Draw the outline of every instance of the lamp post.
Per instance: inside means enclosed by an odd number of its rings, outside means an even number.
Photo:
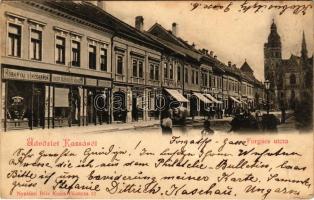
[[[265,84],[266,91],[267,105],[267,116],[269,113],[269,96],[270,82],[269,80],[265,80],[264,84]]]

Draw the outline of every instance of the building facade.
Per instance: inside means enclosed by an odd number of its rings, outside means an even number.
[[[130,26],[105,11],[104,2],[92,3],[81,1],[37,1],[13,2],[7,1],[1,3],[0,19],[1,33],[1,70],[0,92],[1,96],[0,115],[1,129],[5,131],[21,129],[50,128],[72,126],[105,125],[109,123],[115,123],[159,119],[161,105],[165,104],[159,97],[166,93],[171,101],[166,102],[166,108],[184,107],[189,116],[206,115],[210,108],[217,110],[231,110],[238,107],[243,108],[252,101],[251,109],[256,105],[255,97],[262,85],[256,83],[253,73],[248,74],[244,71],[230,65],[226,65],[206,49],[199,50],[181,38],[177,36],[177,24],[173,22],[171,31],[167,30],[157,23],[147,31],[144,30],[144,17],[138,16],[135,20],[135,27]]]
[[[276,24],[273,20],[267,42],[264,46],[264,68],[265,80],[270,80],[270,85],[269,98],[271,106],[274,109],[286,108],[291,109],[295,109],[296,103],[300,101],[303,95],[304,91],[308,91],[312,95],[312,89],[313,61],[312,63],[313,58],[309,58],[307,54],[307,50],[305,37],[304,33],[301,41],[301,45],[300,56],[298,56],[291,54],[290,58],[286,59],[283,59],[282,54],[282,47],[280,35],[278,33]]]

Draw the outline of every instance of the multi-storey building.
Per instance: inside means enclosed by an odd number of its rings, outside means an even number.
[[[1,12],[1,38],[1,73],[2,77],[1,86],[1,119],[4,130],[32,128],[56,127],[105,123],[109,122],[110,109],[107,107],[112,87],[111,66],[110,68],[113,31],[104,26],[100,26],[72,13],[65,12],[55,3],[19,2],[3,2]],[[102,95],[102,100],[98,102],[102,110],[96,111],[93,102],[97,95]]]
[[[126,122],[158,118],[160,105],[160,94],[164,91],[181,106],[186,107],[191,116],[204,114],[208,106],[227,109],[233,101],[233,107],[243,105],[243,97],[247,96],[246,104],[255,96],[253,88],[262,86],[253,84],[255,79],[235,67],[225,65],[205,49],[199,50],[185,41],[177,35],[177,24],[173,23],[171,32],[156,23],[148,31],[144,30],[144,17],[138,16],[135,20],[135,27],[130,26],[108,13],[104,8],[104,2],[92,3],[81,1],[32,1],[16,2],[7,1],[1,3],[0,20],[1,36],[1,92],[0,117],[2,130],[44,128],[95,125],[116,122]],[[241,92],[242,84],[245,89]]]

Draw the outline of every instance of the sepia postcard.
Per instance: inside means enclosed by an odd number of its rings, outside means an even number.
[[[313,98],[313,54],[314,48],[313,1],[282,1],[227,0],[217,1],[124,1],[28,0],[0,0],[0,198],[7,199],[242,199],[264,200],[283,199],[314,199]]]

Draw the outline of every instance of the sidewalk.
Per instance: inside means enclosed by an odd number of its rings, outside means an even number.
[[[74,132],[87,133],[94,133],[98,132],[101,133],[106,132],[110,132],[126,130],[142,128],[156,126],[160,124],[160,120],[152,120],[148,121],[143,121],[124,123],[115,123],[109,124],[95,125],[83,126],[63,127],[59,127],[52,129],[38,129],[28,130],[30,129],[24,130],[14,130],[7,132],[5,132],[9,134],[14,133],[20,133],[22,132],[26,134],[29,133],[61,133],[59,132],[66,133]]]
[[[280,124],[277,126],[278,132],[287,131],[294,131],[296,130],[295,121],[295,117],[293,116],[291,116],[287,119],[286,119],[285,123],[281,124]]]

